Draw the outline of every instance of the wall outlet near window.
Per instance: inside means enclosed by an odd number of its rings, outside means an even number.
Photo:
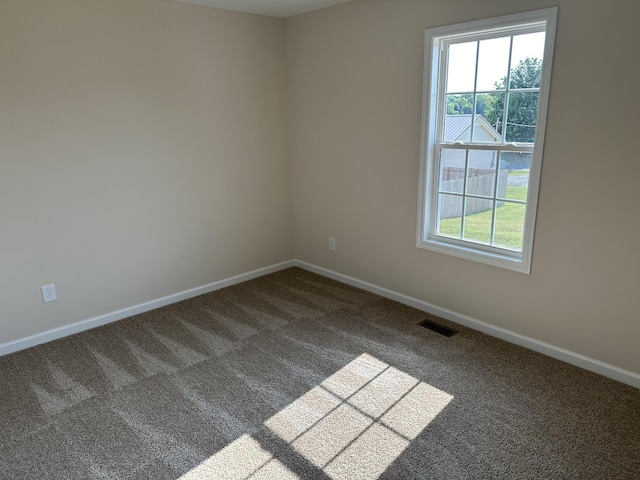
[[[55,289],[55,285],[53,284],[48,284],[50,285],[41,286],[41,287],[43,302],[46,303],[52,302],[57,300],[56,290]]]
[[[329,237],[328,242],[329,240],[329,250],[333,252],[337,251],[336,250],[336,242],[334,237]]]

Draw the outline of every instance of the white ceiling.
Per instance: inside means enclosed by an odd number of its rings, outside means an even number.
[[[265,15],[284,18],[339,4],[346,3],[351,0],[174,0],[174,1],[243,12]]]

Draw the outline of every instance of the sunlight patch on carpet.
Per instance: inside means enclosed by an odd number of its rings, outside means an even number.
[[[179,480],[209,480],[214,479],[219,480],[262,479],[297,480],[299,477],[289,470],[268,451],[263,448],[260,443],[248,435],[244,435],[239,438],[179,478]]]
[[[421,381],[367,354],[362,354],[295,401],[285,407],[266,421],[264,425],[306,459],[332,479],[371,480],[378,478],[402,453],[410,444],[449,403],[453,396]],[[300,479],[259,442],[249,435],[243,435],[184,475],[179,480],[227,479],[232,480],[292,480]]]
[[[265,422],[269,429],[291,445],[293,449],[334,479],[346,478],[367,480],[378,478],[391,464],[445,407],[453,399],[451,395],[416,379],[368,354],[363,354]]]

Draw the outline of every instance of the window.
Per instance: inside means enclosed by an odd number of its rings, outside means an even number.
[[[522,272],[529,273],[530,269],[546,115],[557,8],[426,30],[424,95],[421,160],[418,247],[424,248]]]

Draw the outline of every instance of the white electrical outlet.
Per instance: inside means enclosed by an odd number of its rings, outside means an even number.
[[[55,285],[53,284],[48,284],[50,285],[41,286],[41,287],[43,302],[46,303],[52,302],[57,300],[56,290],[55,289]]]
[[[329,237],[329,250],[335,252],[336,250],[336,242],[334,237]]]

